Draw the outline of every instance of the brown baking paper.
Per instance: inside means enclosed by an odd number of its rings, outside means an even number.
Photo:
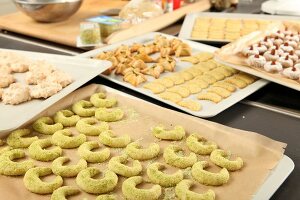
[[[93,84],[78,90],[69,95],[45,111],[39,116],[51,116],[57,111],[68,107],[75,102],[82,99],[87,98],[92,94],[100,90],[108,90],[108,96],[117,97],[119,105],[125,112],[125,120],[115,123],[110,123],[112,129],[117,135],[128,134],[132,137],[132,140],[140,140],[141,143],[146,145],[152,142],[157,142],[161,147],[161,153],[158,159],[154,161],[164,162],[162,156],[163,148],[172,143],[180,144],[187,150],[185,141],[174,142],[164,141],[160,141],[151,134],[151,128],[158,124],[163,124],[170,128],[175,125],[180,125],[184,126],[188,134],[196,132],[201,134],[208,139],[214,141],[223,149],[230,150],[232,154],[242,157],[246,165],[239,171],[230,173],[230,179],[228,183],[222,186],[216,187],[209,187],[197,183],[193,190],[199,192],[203,192],[210,188],[214,190],[216,194],[216,199],[223,200],[228,199],[232,200],[236,199],[240,200],[251,199],[255,193],[265,180],[270,172],[278,163],[281,160],[286,144],[279,142],[253,132],[249,132],[231,128],[215,123],[160,107],[109,88]],[[0,176],[0,195],[10,200],[28,199],[49,199],[51,195],[39,195],[29,192],[25,187],[22,180],[23,176],[17,177]],[[77,149],[69,150],[63,149],[63,155],[71,158],[71,163],[77,162],[79,158],[77,153]],[[71,197],[69,199],[95,199],[96,195],[90,195],[82,191],[79,195]],[[119,176],[119,182],[114,192],[121,196],[117,199],[124,199],[121,195],[121,188],[124,178]],[[76,185],[75,178],[64,178],[64,185]],[[147,179],[146,171],[147,165],[154,160],[149,161],[143,161],[143,170],[142,175]],[[89,164],[89,166],[95,166],[104,170],[107,166],[107,162],[99,164]],[[113,156],[121,154],[123,149],[114,149],[110,151]],[[174,188],[165,190],[173,195],[166,195],[171,199],[175,199]],[[170,173],[179,170],[173,167],[168,166],[166,171]],[[190,178],[190,169],[183,170],[186,178]],[[212,166],[209,170],[214,171],[221,170],[210,162]],[[52,162],[44,163],[35,161],[37,165],[50,165]],[[198,160],[209,160],[207,156],[199,156]],[[88,140],[98,140],[98,137],[88,137]],[[152,186],[149,184],[143,184],[138,187],[147,187]],[[52,180],[53,176],[44,178],[46,180]],[[78,134],[73,127],[73,133]]]
[[[287,21],[281,22],[276,22],[269,25],[265,31],[259,31],[253,32],[245,36],[244,36],[237,40],[224,46],[215,52],[215,58],[222,63],[226,64],[230,64],[230,66],[235,68],[241,71],[263,78],[267,79],[292,88],[300,91],[300,86],[299,81],[290,79],[285,77],[278,73],[274,74],[275,73],[269,73],[262,69],[250,66],[247,62],[246,57],[242,55],[241,51],[246,47],[256,43],[261,40],[266,36],[278,30],[282,30],[283,31],[286,27],[289,30],[296,32],[300,32],[300,23]]]

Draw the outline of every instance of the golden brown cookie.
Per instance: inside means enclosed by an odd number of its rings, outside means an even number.
[[[183,100],[179,102],[178,101],[178,105],[186,108],[193,111],[200,111],[202,108],[201,104],[197,101],[188,99],[189,100]]]
[[[211,71],[215,71],[221,73],[226,77],[232,76],[233,74],[231,71],[223,67],[218,67],[214,69]]]
[[[255,83],[256,78],[254,76],[244,73],[239,73],[234,76],[234,77],[242,80],[246,82],[248,85],[253,83],[254,81]]]
[[[220,87],[225,89],[231,92],[235,92],[236,91],[236,87],[233,85],[227,82],[221,81],[223,82],[217,82],[213,84],[213,86]]]
[[[231,77],[227,79],[224,81],[234,85],[240,89],[242,89],[246,87],[247,85],[248,84],[244,81],[240,79],[233,77]]]
[[[182,98],[179,94],[172,92],[166,91],[158,95],[159,97],[165,100],[168,100],[172,102],[176,103],[182,100]]]
[[[225,77],[223,74],[217,71],[210,71],[205,73],[206,76],[206,74],[212,76],[213,77],[218,81],[223,80]]]
[[[180,77],[184,78],[185,81],[188,81],[194,78],[194,76],[192,74],[185,70],[186,71],[182,71],[178,72],[179,76],[182,76]]]
[[[215,93],[209,92],[205,92],[207,93],[201,93],[196,97],[200,100],[207,100],[211,101],[215,103],[219,103],[222,99],[222,97]]]
[[[151,90],[154,94],[157,94],[162,92],[165,91],[166,87],[163,85],[158,83],[150,82],[152,83],[147,83],[143,85],[143,88]]]
[[[180,86],[173,86],[175,87],[168,88],[167,91],[176,93],[180,95],[180,96],[184,98],[189,96],[190,94],[189,90],[187,88]]]
[[[198,84],[196,85],[202,89],[204,89],[208,87],[209,85],[206,81],[199,79],[194,79],[189,82],[188,83]]]
[[[213,53],[206,52],[202,52],[193,56],[196,57],[200,63],[201,62],[206,61],[213,58],[214,57]]]
[[[221,87],[211,87],[206,91],[210,92],[215,93],[222,97],[222,98],[226,98],[230,96],[231,94],[231,92]]]
[[[158,83],[166,87],[167,88],[174,86],[174,84],[172,80],[166,77],[162,78],[160,78],[155,80],[154,83]]]
[[[173,81],[174,84],[177,85],[181,84],[185,82],[184,78],[177,74],[175,74],[173,75],[165,77]]]
[[[203,75],[195,77],[196,81],[198,78],[198,80],[202,80],[208,83],[208,84],[212,84],[216,82],[217,82],[217,78],[216,80],[213,76],[206,74]]]
[[[191,94],[195,94],[201,92],[202,88],[197,85],[198,84],[191,82],[187,82],[189,83],[182,84],[181,87],[183,87],[187,89],[188,89]]]

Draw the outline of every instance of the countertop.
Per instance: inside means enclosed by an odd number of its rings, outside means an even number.
[[[285,154],[291,158],[295,164],[295,169],[273,196],[272,200],[278,199],[299,200],[300,196],[299,184],[300,180],[300,147],[299,143],[300,117],[300,97],[299,92],[292,90],[274,83],[271,83],[260,90],[214,117],[208,119],[228,126],[245,130],[257,132],[273,139],[284,142],[288,144]],[[51,44],[46,42],[15,34],[9,33],[0,33],[0,48],[4,48],[35,51],[40,52],[70,55],[77,53],[83,52],[83,50],[73,49]],[[140,98],[170,109],[177,110],[172,107],[156,100],[111,82],[100,77],[96,77],[87,84],[94,83],[103,84]],[[259,13],[259,6],[262,0],[253,0],[252,4],[240,4],[237,10],[232,12],[238,12]],[[164,32],[176,34],[179,26],[180,29],[180,24],[176,24],[170,28],[165,29]]]

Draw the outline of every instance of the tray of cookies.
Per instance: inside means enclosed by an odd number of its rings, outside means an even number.
[[[198,12],[196,13],[192,13],[187,15],[181,28],[179,35],[180,38],[192,40],[197,41],[201,41],[206,43],[213,42],[213,43],[226,44],[239,38],[252,32],[260,30],[265,30],[270,23],[278,21],[287,20],[295,21],[300,19],[299,17],[283,16],[264,15],[258,14],[250,14],[220,13],[214,13]]]
[[[235,129],[160,107],[111,88],[93,84],[77,90],[43,112],[20,128],[13,131],[6,136],[1,136],[2,145],[0,149],[0,194],[11,200],[16,200],[26,196],[27,199],[63,199],[68,196],[80,199],[180,199],[203,199],[216,200],[229,199],[248,200],[269,199],[293,170],[294,164],[292,160],[283,154],[286,144],[255,133]],[[46,122],[53,120],[53,125]]]
[[[267,31],[259,31],[248,35],[234,42],[223,47],[216,53],[216,57],[219,62],[226,64],[234,68],[282,85],[289,87],[296,90],[300,91],[300,66],[299,62],[300,50],[300,34],[299,36],[300,26],[297,22],[285,22],[272,24]]]
[[[77,58],[65,56],[24,51],[0,49],[0,112],[2,113],[0,116],[0,132],[6,132],[21,125],[35,116],[54,103],[79,87],[108,68],[111,64],[106,61],[99,61],[81,58]]]
[[[219,113],[267,84],[267,81],[259,80],[255,77],[238,71],[230,67],[216,63],[213,59],[213,53],[217,48],[202,44],[185,40],[181,40],[173,36],[156,33],[150,33],[145,35],[101,48],[79,55],[81,57],[85,57],[110,60],[113,64],[111,68],[101,75],[101,76],[114,82],[139,92],[173,106],[186,112],[201,117],[211,117]]]

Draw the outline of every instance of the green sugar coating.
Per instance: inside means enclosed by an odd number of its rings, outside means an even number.
[[[109,170],[107,170],[104,174],[103,178],[97,179],[92,178],[96,175],[100,174],[102,172],[97,168],[93,167],[89,167],[79,172],[79,173],[76,178],[76,182],[79,187],[83,190],[88,193],[95,194],[102,194],[107,193],[113,190],[116,186],[118,182],[118,176],[113,172]]]
[[[101,143],[107,146],[114,148],[123,148],[127,146],[130,143],[131,139],[129,135],[125,135],[125,134],[121,136],[117,137],[115,135],[113,131],[109,130],[103,132],[99,135],[99,139]]]
[[[57,189],[53,192],[51,196],[51,200],[67,200],[67,198],[65,197],[75,195],[80,193],[80,190],[73,186],[64,186],[62,187],[61,187]]]
[[[183,127],[181,126],[175,126],[174,129],[170,130],[166,130],[163,126],[160,125],[155,127],[152,130],[153,135],[157,138],[165,140],[182,140],[185,135],[185,131]]]
[[[147,169],[147,174],[149,178],[152,183],[158,184],[164,187],[171,187],[176,186],[176,184],[183,180],[183,172],[180,170],[172,174],[168,174],[161,171],[162,170],[166,167],[164,166],[166,165],[159,163],[156,162],[149,165]]]
[[[99,163],[103,162],[109,158],[110,156],[110,150],[107,148],[103,149],[100,151],[93,152],[92,150],[100,147],[99,143],[95,141],[90,141],[83,143],[78,149],[78,153],[80,157],[84,159],[88,162],[93,163]]]
[[[235,171],[241,169],[243,166],[243,160],[239,157],[238,157],[234,160],[229,160],[231,156],[230,157],[230,153],[220,149],[217,149],[213,151],[210,156],[210,160],[215,164],[221,167],[225,168],[230,171]]]
[[[64,166],[63,164],[71,160],[67,157],[58,157],[52,162],[51,167],[52,170],[54,174],[64,177],[73,177],[77,175],[80,171],[86,168],[87,168],[87,163],[84,159],[80,159],[77,164],[73,165]]]
[[[98,107],[110,108],[116,105],[117,104],[117,100],[114,98],[109,98],[105,99],[106,97],[106,95],[105,94],[100,92],[101,93],[96,93],[91,96],[90,99],[91,102],[94,106],[100,108]]]
[[[188,147],[192,152],[202,155],[208,155],[214,150],[218,148],[218,147],[216,143],[211,141],[207,141],[206,139],[199,135],[194,133],[195,134],[192,134],[187,138],[186,143]]]
[[[26,172],[24,177],[23,180],[25,187],[30,191],[34,193],[41,194],[50,194],[55,190],[62,186],[63,184],[63,180],[61,176],[56,176],[55,179],[50,182],[45,182],[40,179],[40,177],[45,176],[52,174],[52,172],[51,168],[47,167],[36,167],[30,169]]]
[[[206,185],[217,186],[225,184],[229,181],[229,177],[230,177],[228,170],[225,168],[221,169],[220,172],[216,173],[210,172],[203,169],[207,168],[209,165],[209,163],[205,161],[200,161],[196,163],[195,163],[192,168],[192,177],[197,181],[202,184]]]
[[[183,151],[182,147],[181,147],[177,145],[170,145],[164,149],[163,158],[165,159],[166,163],[175,167],[181,168],[185,168],[190,167],[195,163],[197,162],[197,158],[196,154],[192,152],[187,156],[181,156],[176,153],[180,153],[178,152]]]
[[[29,146],[28,150],[29,156],[33,159],[46,162],[51,161],[62,155],[62,150],[61,148],[56,146],[56,147],[53,148],[48,150],[44,148],[46,148],[52,146],[52,143],[50,138],[46,138],[48,139],[41,139],[34,142]]]
[[[61,123],[64,127],[68,127],[75,126],[76,123],[80,120],[80,116],[74,114],[72,111],[68,110],[60,110],[62,111],[58,111],[54,116],[54,121],[57,123]]]
[[[73,136],[71,130],[67,129],[63,129],[58,131],[53,134],[51,139],[53,144],[66,149],[76,148],[82,144],[87,140],[86,136],[84,134],[80,134],[75,136]]]
[[[48,135],[52,135],[53,134],[57,131],[63,129],[63,125],[60,123],[54,123],[54,121],[49,117],[41,117],[41,118],[34,122],[32,126],[34,130],[40,133]]]
[[[156,157],[157,157],[160,152],[160,146],[156,143],[152,143],[147,147],[149,148],[142,148],[142,146],[137,142],[133,142],[129,144],[128,144],[125,150],[128,155],[132,158],[136,160],[147,160],[152,159]]]
[[[106,122],[102,122],[98,125],[94,125],[99,122],[98,121],[98,120],[94,118],[86,118],[79,120],[76,125],[76,128],[79,132],[89,136],[96,136],[100,135],[100,133],[104,131],[109,130],[109,124]]]
[[[31,160],[29,160],[21,162],[16,162],[12,161],[15,159],[24,158],[25,157],[25,153],[23,150],[19,149],[14,149],[4,152],[0,157],[0,174],[10,176],[24,175],[29,169],[34,167],[35,166],[33,161]]]
[[[162,192],[161,190],[161,186],[157,185],[153,185],[151,188],[147,189],[140,189],[136,187],[137,185],[142,183],[143,182],[143,178],[140,176],[133,176],[135,177],[131,177],[125,180],[122,185],[122,192],[126,199],[131,200],[156,200],[160,197]]]
[[[81,100],[77,102],[72,105],[72,111],[78,115],[82,117],[90,117],[95,115],[95,108],[94,108],[92,103],[88,101],[84,100]]]
[[[117,174],[126,177],[130,177],[135,176],[141,173],[142,171],[142,167],[141,163],[137,160],[133,160],[132,165],[133,166],[128,166],[126,165],[129,160],[129,158],[125,153],[124,155],[118,156],[111,158],[111,159],[108,164],[108,168],[113,171]]]
[[[31,137],[22,137],[28,135],[32,132],[28,129],[18,129],[14,131],[7,137],[7,144],[12,147],[15,148],[26,148],[31,145],[31,143],[37,140],[38,140],[38,138],[37,136]]]
[[[95,116],[98,120],[108,122],[114,122],[119,121],[123,118],[124,114],[124,111],[119,108],[113,108],[109,109],[105,108],[98,108],[95,113]]]

